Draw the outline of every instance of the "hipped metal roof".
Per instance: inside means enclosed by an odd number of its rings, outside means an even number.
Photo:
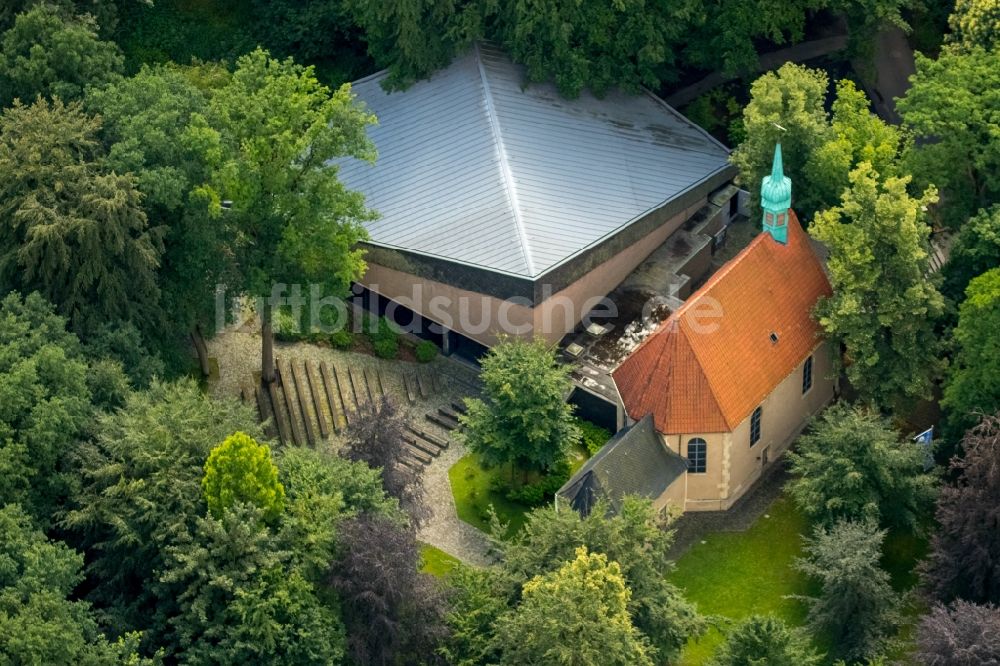
[[[385,72],[354,82],[353,91],[379,119],[369,132],[379,154],[375,165],[349,158],[338,161],[345,186],[365,193],[368,205],[380,213],[380,218],[366,225],[373,243],[527,278],[539,276],[727,167],[728,149],[652,94],[629,95],[614,90],[601,100],[586,92],[574,100],[563,99],[551,84],[534,84],[524,89],[524,72],[495,47],[481,42],[444,69],[404,91],[388,93],[381,87]]]

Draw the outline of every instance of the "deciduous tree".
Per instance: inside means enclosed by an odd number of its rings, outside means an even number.
[[[224,511],[238,503],[246,503],[259,508],[265,520],[272,522],[278,518],[284,506],[285,491],[278,478],[278,471],[272,460],[269,447],[258,443],[250,436],[242,432],[236,432],[228,437],[211,451],[204,466],[205,473],[202,482],[202,489],[209,512],[216,518],[221,518]]]
[[[915,631],[917,646],[916,659],[923,664],[938,664],[952,666],[979,666],[1000,661],[1000,609],[991,604],[979,605],[963,601],[957,601],[949,606],[937,604],[921,620]]]
[[[262,380],[267,383],[274,379],[271,315],[273,305],[270,298],[277,283],[319,282],[335,293],[343,292],[364,268],[362,253],[355,245],[367,235],[360,223],[373,217],[361,194],[347,190],[337,178],[337,167],[329,161],[342,156],[373,160],[375,151],[364,130],[376,119],[355,103],[348,83],[333,91],[317,81],[313,68],[274,59],[259,49],[238,59],[231,81],[211,96],[207,123],[202,124],[211,176],[201,192],[211,198],[213,214],[222,215],[221,200],[231,200],[231,208],[224,213],[226,225],[241,240],[235,249],[242,285],[248,294],[265,298],[260,314],[262,329]]]
[[[796,450],[789,453],[794,480],[790,483],[790,493],[801,510],[814,522],[829,526],[840,520],[860,521],[869,520],[886,527],[900,527],[919,532],[925,519],[931,515],[935,494],[933,476],[924,472],[925,455],[923,448],[909,441],[903,441],[887,419],[867,409],[839,404],[827,409],[813,424],[809,432],[799,438]]]
[[[122,69],[123,59],[117,44],[99,39],[97,24],[90,15],[78,15],[52,4],[40,3],[24,13],[17,16],[12,27],[0,36],[0,106],[9,106],[17,98],[28,104],[39,95],[47,97],[58,97],[67,102],[81,97],[86,85],[98,85],[109,81]]]
[[[993,413],[1000,409],[1000,348],[997,344],[997,337],[1000,330],[1000,268],[994,268],[973,279],[966,288],[966,297],[960,308],[959,321],[954,333],[958,348],[951,368],[942,403],[946,410],[950,429],[960,432],[973,425],[977,419],[977,415]]]
[[[1000,467],[996,464],[1000,456],[1000,414],[983,417],[979,424],[967,432],[962,442],[962,455],[952,458],[951,471],[956,480],[941,490],[937,504],[936,516],[938,528],[932,536],[930,552],[922,568],[927,587],[936,598],[946,603],[958,598],[977,603],[1000,603],[1000,533],[993,527],[1000,502]]]
[[[948,259],[942,271],[944,278],[941,290],[943,294],[957,304],[964,300],[966,287],[973,278],[995,267],[1000,266],[1000,203],[988,208],[981,210],[962,226],[951,248]]]
[[[408,514],[415,525],[419,525],[429,518],[430,509],[425,502],[425,495],[420,475],[408,469],[400,462],[405,451],[404,441],[406,422],[405,418],[387,397],[374,405],[362,410],[348,427],[346,434],[346,446],[341,453],[350,460],[365,462],[370,467],[380,470],[383,488],[388,495],[397,499],[402,509]]]
[[[329,583],[340,596],[347,632],[348,653],[355,663],[385,666],[398,663],[415,664],[432,660],[436,649],[446,635],[444,598],[434,578],[418,571],[420,556],[418,545],[411,530],[388,517],[369,514],[362,514],[341,523],[338,539],[338,555],[331,566]]]
[[[907,194],[908,178],[882,178],[867,161],[862,163],[850,174],[851,187],[843,192],[841,205],[818,213],[810,229],[813,236],[827,245],[829,250],[828,269],[834,293],[816,306],[817,317],[829,340],[836,346],[843,346],[847,359],[846,375],[863,399],[885,409],[930,395],[931,382],[940,367],[933,324],[943,311],[943,299],[929,279],[928,228],[922,211],[937,198],[933,189],[929,189],[918,199]]]
[[[631,592],[628,610],[634,624],[650,641],[659,659],[669,661],[675,658],[689,638],[700,634],[705,628],[704,619],[698,615],[695,608],[667,578],[674,565],[668,554],[673,537],[649,501],[627,497],[617,515],[610,516],[605,507],[597,507],[585,518],[570,510],[553,511],[549,508],[539,508],[529,514],[524,528],[510,541],[502,540],[502,531],[494,532],[494,544],[499,551],[503,578],[512,586],[508,598],[515,602],[521,585],[534,577],[557,569],[574,557],[576,547],[586,546],[589,552],[602,553],[619,564],[627,586]]]
[[[821,189],[815,189],[805,167],[819,147],[834,138],[824,106],[828,85],[828,77],[824,72],[791,63],[787,63],[775,72],[769,72],[758,78],[751,86],[751,100],[742,113],[747,139],[731,154],[732,163],[739,168],[741,185],[750,192],[753,207],[757,209],[761,179],[769,173],[776,143],[781,142],[785,173],[791,178],[795,188],[794,206],[801,218],[806,221],[822,206]]]
[[[583,666],[614,665],[652,665],[655,654],[646,638],[633,624],[628,609],[630,594],[618,563],[599,553],[588,553],[587,548],[582,546],[576,549],[576,557],[554,571],[534,577],[523,585],[521,601],[517,608],[501,618],[498,624],[495,639],[501,647],[501,664],[577,664]]]
[[[820,663],[820,655],[813,649],[807,636],[800,631],[789,627],[781,620],[772,616],[752,615],[736,624],[726,635],[725,640],[709,663],[713,666],[815,666]]]
[[[526,342],[515,339],[507,339],[492,347],[482,361],[483,399],[467,399],[468,413],[459,417],[465,429],[461,436],[469,448],[480,456],[484,463],[491,466],[510,464],[523,470],[546,470],[565,458],[569,448],[579,440],[580,434],[572,418],[572,406],[565,401],[570,388],[569,368],[557,362],[553,351],[541,340]]]
[[[808,621],[813,632],[829,634],[835,655],[851,661],[873,658],[881,652],[900,622],[900,599],[891,587],[889,574],[880,568],[881,548],[886,533],[869,522],[839,522],[831,528],[820,527],[805,543],[806,557],[796,561],[796,568],[817,581],[820,590],[817,596],[802,598],[810,605]]]
[[[920,188],[933,183],[942,193],[942,204],[933,211],[944,223],[954,227],[960,226],[977,210],[1000,202],[1000,182],[994,176],[1000,169],[1000,142],[994,129],[1000,124],[1000,50],[974,47],[963,52],[946,49],[937,60],[917,54],[917,70],[907,94],[898,101],[897,106],[906,127],[919,137],[906,157],[906,171],[914,175],[914,183]]]
[[[980,47],[987,50],[995,48],[1000,42],[1000,6],[993,0],[956,0],[954,8],[948,22],[952,32],[948,39],[962,48]]]

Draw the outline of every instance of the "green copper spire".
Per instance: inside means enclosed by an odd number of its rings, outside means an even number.
[[[763,229],[771,235],[773,239],[783,244],[787,243],[787,228],[791,203],[792,184],[790,179],[784,175],[780,142],[775,149],[771,174],[763,179],[761,187],[761,205],[763,209]]]

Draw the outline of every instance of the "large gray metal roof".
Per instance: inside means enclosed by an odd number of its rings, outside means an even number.
[[[653,95],[628,95],[614,90],[601,100],[585,92],[576,100],[562,99],[552,85],[536,84],[523,89],[524,71],[490,44],[477,44],[445,69],[401,92],[386,93],[381,86],[384,72],[355,82],[352,91],[378,116],[378,125],[369,130],[379,156],[375,165],[352,159],[339,160],[341,178],[347,187],[363,192],[381,218],[366,225],[373,243],[528,278],[537,277],[727,167],[727,149]]]

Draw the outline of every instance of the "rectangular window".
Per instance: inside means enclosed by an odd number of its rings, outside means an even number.
[[[761,418],[762,408],[758,406],[754,411],[751,417],[750,428],[750,445],[751,447],[759,441],[761,436]]]
[[[802,390],[803,395],[811,389],[812,383],[813,357],[811,356],[806,359],[803,367]]]
[[[706,441],[700,438],[694,438],[688,441],[687,447],[688,469],[689,473],[705,473],[707,468],[707,446]]]

